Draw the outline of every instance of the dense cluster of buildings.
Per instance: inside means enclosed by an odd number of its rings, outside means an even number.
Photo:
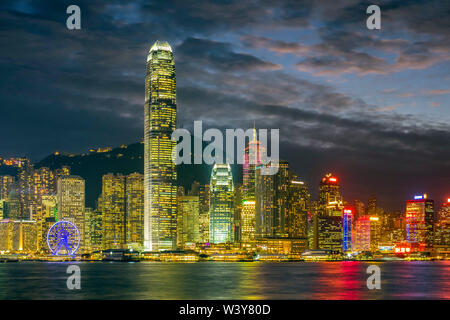
[[[407,201],[404,212],[387,212],[378,206],[375,196],[371,196],[366,204],[359,200],[349,201],[343,198],[339,177],[330,173],[325,175],[318,184],[318,200],[311,199],[309,186],[293,172],[287,161],[281,160],[276,163],[279,171],[275,174],[266,174],[267,166],[260,161],[264,152],[255,133],[245,148],[243,166],[243,183],[238,185],[229,164],[215,164],[212,169],[209,184],[195,183],[187,190],[180,186],[175,165],[171,157],[175,142],[170,138],[177,125],[176,90],[174,56],[168,43],[157,41],[150,49],[147,60],[145,94],[144,174],[107,174],[102,177],[102,191],[95,208],[85,207],[85,182],[82,177],[71,175],[69,166],[54,170],[45,167],[35,168],[26,158],[7,163],[18,167],[18,176],[0,176],[0,252],[23,252],[46,256],[50,253],[46,241],[48,229],[57,221],[70,221],[78,228],[81,240],[78,253],[85,254],[104,251],[131,250],[145,254],[163,255],[167,253],[195,253],[213,256],[218,260],[240,260],[253,257],[281,260],[289,256],[369,256],[385,252],[402,255],[418,253],[447,257],[450,245],[450,199],[438,206],[424,194]]]

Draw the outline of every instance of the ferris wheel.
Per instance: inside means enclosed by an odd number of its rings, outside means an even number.
[[[47,237],[47,244],[53,255],[74,255],[78,249],[80,244],[80,233],[75,225],[68,221],[59,221],[52,225],[48,232]]]

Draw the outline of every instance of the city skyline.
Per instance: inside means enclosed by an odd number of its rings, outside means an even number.
[[[414,1],[397,7],[394,0],[381,5],[383,14],[382,32],[365,30],[365,9],[359,1],[337,4],[294,4],[286,0],[268,6],[271,10],[261,11],[256,4],[215,4],[212,8],[200,1],[196,13],[187,5],[171,13],[164,5],[131,1],[124,5],[99,2],[95,5],[81,1],[85,27],[77,33],[64,29],[65,11],[54,5],[23,2],[4,1],[1,5],[4,28],[0,64],[5,72],[0,84],[5,119],[12,119],[0,128],[2,134],[12,138],[0,140],[1,157],[26,155],[35,162],[56,150],[79,153],[94,146],[112,146],[139,141],[143,136],[142,98],[144,94],[142,65],[151,43],[158,39],[168,39],[176,55],[180,117],[177,125],[188,127],[195,120],[203,120],[208,127],[256,127],[281,128],[281,158],[286,159],[300,176],[312,186],[327,172],[335,172],[344,182],[345,198],[365,199],[375,193],[382,206],[399,209],[403,200],[415,194],[427,192],[435,199],[445,199],[449,176],[448,87],[448,35],[445,27],[449,19],[443,13],[446,5],[432,0],[425,5]],[[57,50],[50,52],[44,46],[49,33]],[[216,10],[236,13],[229,16],[216,16]],[[48,32],[33,33],[36,25]],[[252,12],[249,16],[238,15],[241,10]],[[171,21],[181,28],[172,28]]]
[[[161,313],[167,318],[221,318],[246,317],[287,318],[300,310],[311,310],[311,302],[302,306],[302,300],[450,300],[450,0],[380,0],[374,3],[361,0],[76,0],[1,0],[0,5],[0,253],[0,300],[114,301],[116,311],[121,300],[137,299],[142,310]],[[6,309],[22,311],[9,302]],[[405,317],[405,308],[396,308]],[[105,318],[105,308],[97,308]]]

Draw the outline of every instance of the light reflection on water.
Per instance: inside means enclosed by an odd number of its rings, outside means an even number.
[[[34,262],[6,263],[0,264],[0,299],[450,299],[450,261],[440,262],[421,262],[394,262],[376,263],[381,269],[381,290],[368,290],[366,284],[367,276],[366,269],[371,263],[354,262],[292,263],[260,263],[256,262],[214,263],[207,262],[201,263],[78,263],[81,269],[81,290],[68,290],[66,286],[67,275],[65,270],[70,263]]]

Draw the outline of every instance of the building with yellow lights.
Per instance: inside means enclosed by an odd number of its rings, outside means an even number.
[[[212,170],[210,184],[210,217],[209,215],[210,224],[209,233],[210,237],[209,242],[214,243],[225,243],[234,241],[234,231],[233,227],[234,211],[234,186],[231,168],[229,164],[218,164],[216,163]]]
[[[68,221],[74,224],[78,229],[80,233],[80,251],[84,251],[85,221],[85,180],[78,176],[71,175],[69,176],[62,176],[58,179],[57,188],[58,221]]]
[[[199,218],[200,214],[200,208],[199,196],[191,196],[183,195],[179,196],[178,203],[178,214],[177,237],[177,243],[180,248],[184,247],[185,244],[190,243],[195,243],[200,242],[200,222]]]
[[[177,108],[176,103],[176,82],[174,57],[170,45],[166,42],[156,41],[150,48],[147,58],[145,85],[145,119],[144,142],[144,246],[147,251],[168,250],[176,249],[177,205],[177,175],[175,164],[172,160],[171,155],[176,142],[171,140],[171,136],[176,127]]]

